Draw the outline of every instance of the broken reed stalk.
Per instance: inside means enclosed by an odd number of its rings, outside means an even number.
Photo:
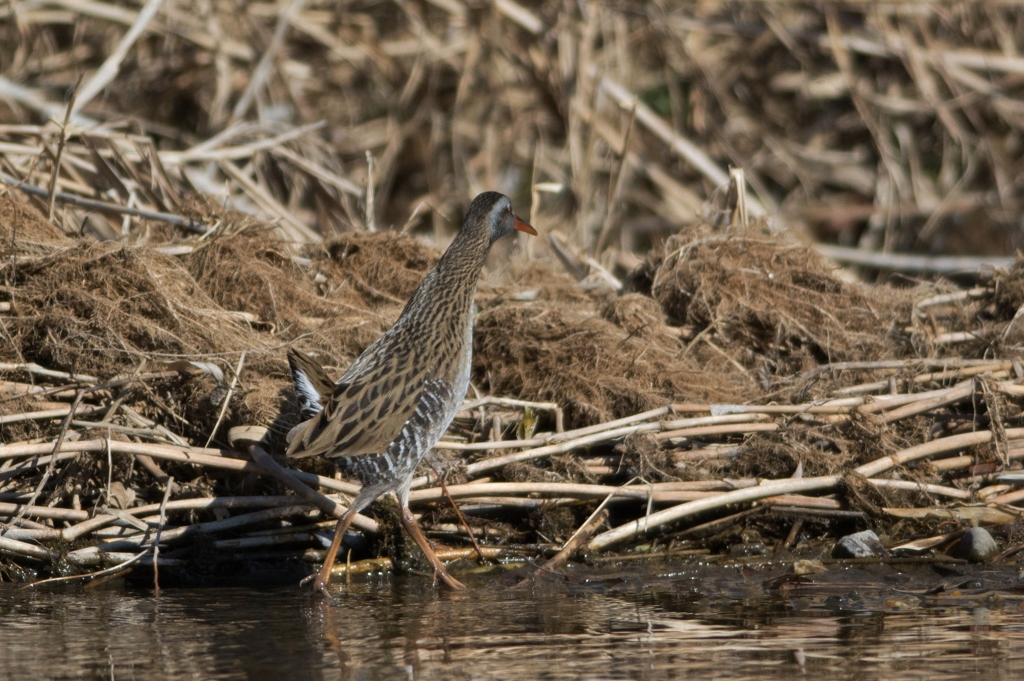
[[[79,390],[69,408],[68,413],[62,421],[59,430],[43,475],[25,506],[26,510],[32,507],[54,472],[58,457],[57,456],[65,439],[73,417],[85,394],[85,390]],[[20,520],[23,516],[24,510],[13,519]]]
[[[842,474],[790,480],[766,481],[757,487],[719,494],[709,498],[684,503],[635,521],[630,522],[597,536],[587,545],[589,550],[601,550],[655,527],[703,512],[735,504],[751,502],[782,494],[813,491],[818,492],[835,488],[842,479]],[[905,449],[892,455],[884,457],[854,469],[853,473],[867,478],[904,463],[940,453],[956,451],[967,447],[992,441],[994,435],[988,431],[951,436]],[[1005,436],[1012,438],[1024,438],[1024,428],[1007,429]]]
[[[485,458],[466,467],[467,484],[449,486],[447,493],[473,508],[529,508],[602,499],[600,507],[563,548],[563,558],[573,554],[600,523],[591,521],[609,502],[644,504],[648,510],[642,517],[587,540],[587,550],[601,550],[647,531],[710,510],[757,501],[773,508],[844,513],[840,501],[805,495],[836,489],[844,475],[781,480],[742,479],[612,485],[539,482],[494,482],[480,476],[509,465],[621,441],[640,434],[662,442],[699,441],[789,428],[788,422],[770,419],[827,418],[831,428],[856,417],[872,417],[887,425],[971,399],[984,399],[976,376],[985,375],[985,389],[1012,397],[1021,394],[1020,384],[1003,379],[1014,366],[1012,362],[942,362],[940,370],[926,374],[931,381],[965,379],[951,387],[906,394],[869,394],[892,387],[885,381],[863,384],[861,395],[795,405],[712,405],[676,404],[571,431],[541,434],[523,440],[493,441],[469,444],[442,443],[439,448],[485,454],[511,448],[519,451]],[[170,477],[166,476],[164,501],[127,510],[100,508],[96,518],[86,511],[0,502],[0,513],[13,517],[18,527],[6,529],[0,550],[38,560],[53,560],[54,552],[31,548],[27,541],[80,541],[87,536],[106,543],[70,552],[70,563],[83,567],[119,560],[126,565],[136,562],[149,545],[155,580],[162,558],[155,542],[175,541],[198,532],[243,532],[242,536],[215,542],[220,550],[248,550],[311,541],[310,531],[300,529],[272,534],[244,534],[245,528],[300,514],[311,505],[336,518],[345,508],[308,486],[315,485],[351,494],[359,489],[354,485],[281,467],[257,446],[249,448],[254,464],[236,458],[233,451],[160,444],[129,443],[105,439],[58,441],[54,443],[0,445],[0,482],[18,480],[44,466],[52,472],[57,463],[90,451],[144,457],[154,467],[156,459],[239,473],[260,470],[284,482],[300,496],[219,498],[171,501]],[[974,498],[973,493],[944,485],[871,477],[912,461],[994,441],[991,431],[952,435],[898,451],[850,471],[877,488],[906,490],[964,501]],[[62,418],[62,433],[69,427],[131,430],[133,434],[178,439],[170,432],[124,408],[140,429],[73,419],[88,415],[79,408],[85,394],[107,395],[102,390],[116,382],[92,381],[92,387],[64,393],[75,400],[65,408],[11,415],[10,423]],[[225,519],[174,527],[166,524],[165,514],[181,510],[206,508],[258,509]],[[466,404],[463,414],[492,407],[545,409],[555,414],[554,404],[489,397]],[[409,500],[415,504],[434,503],[445,495],[440,488],[423,489],[427,478],[420,478]],[[1006,503],[1021,497],[1004,485],[983,489],[976,495]],[[935,470],[953,471],[969,465],[976,459],[968,456],[936,461]],[[1024,438],[1024,428],[1010,428],[999,434],[1008,442]],[[75,523],[61,529],[40,526],[28,518]],[[371,533],[379,531],[376,522],[360,516],[355,525]],[[877,362],[836,367],[832,370],[879,369]],[[1007,447],[1005,461],[1019,459],[1020,447]],[[699,451],[678,453],[677,461],[694,460]],[[912,362],[885,364],[889,370],[906,369]],[[110,407],[86,407],[92,411],[110,413]],[[474,530],[466,524],[464,533],[475,540]],[[46,484],[45,474],[34,495]],[[20,364],[18,369],[31,371],[35,368]],[[31,501],[32,493],[17,498]],[[653,510],[653,504],[670,507]]]
[[[347,564],[336,562],[332,569],[332,576],[341,576],[347,574],[355,574],[375,572],[387,572],[393,570],[393,561],[387,557],[368,559]],[[481,547],[485,560],[498,560],[511,557],[522,558],[534,553],[505,547]],[[446,561],[466,560],[477,554],[475,549],[437,549],[435,552],[439,559]],[[316,558],[317,562],[322,560],[319,556]]]
[[[545,574],[558,574],[557,571],[570,560],[593,534],[608,518],[608,511],[603,505],[590,515],[576,531],[563,545],[559,551],[542,565],[534,570],[531,577],[522,580],[512,589],[519,589],[529,585],[531,581],[539,579]]]
[[[311,504],[319,508],[326,513],[336,518],[340,518],[348,510],[303,483],[295,473],[279,465],[258,445],[249,445],[248,451],[253,460],[268,474],[278,479],[292,489],[301,497]],[[376,522],[357,513],[352,525],[374,532],[378,531]]]
[[[176,172],[187,162],[204,172],[203,160],[240,160],[263,185],[273,185],[259,169],[270,157],[303,159],[274,168],[295,191],[278,203],[296,211],[314,212],[324,192],[346,212],[356,205],[341,199],[361,195],[361,168],[345,174],[313,150],[284,141],[239,159],[229,154],[257,137],[282,136],[281,127],[297,128],[331,117],[345,92],[346,124],[332,123],[340,163],[353,170],[369,152],[379,157],[377,204],[411,200],[393,176],[431,176],[429,160],[394,151],[427,120],[453,143],[436,151],[457,180],[431,189],[428,205],[445,206],[468,185],[494,184],[499,167],[532,168],[531,184],[558,184],[551,179],[573,176],[585,233],[630,228],[629,220],[611,216],[614,196],[641,193],[631,204],[642,216],[691,223],[705,189],[727,183],[726,163],[742,166],[761,203],[752,205],[753,214],[778,213],[760,175],[767,172],[779,186],[776,196],[796,197],[776,219],[802,223],[853,224],[891,213],[911,217],[925,247],[943,233],[943,220],[969,214],[991,203],[984,177],[1012,177],[1012,163],[998,156],[973,155],[969,160],[943,153],[942,173],[930,168],[922,145],[890,140],[996,138],[1019,125],[1000,80],[1022,68],[1014,35],[999,50],[978,44],[979,34],[1000,33],[1002,18],[966,8],[922,13],[916,32],[896,30],[887,7],[858,7],[846,18],[857,27],[846,33],[818,6],[801,7],[792,19],[807,30],[780,35],[774,22],[755,12],[735,14],[727,5],[704,7],[696,17],[672,12],[635,13],[613,4],[594,14],[569,3],[538,3],[531,7],[505,0],[482,7],[480,21],[467,22],[465,8],[449,2],[437,13],[409,12],[404,2],[383,2],[381,13],[353,10],[351,20],[373,40],[340,35],[328,14],[295,0],[248,13],[234,6],[218,7],[203,28],[175,19],[183,7],[166,0],[167,13],[154,15],[158,0],[149,0],[139,11],[82,3],[67,3],[60,15],[34,11],[19,17],[45,47],[16,45],[24,53],[0,82],[3,97],[19,104],[2,126],[4,162],[28,175],[54,145],[58,125],[32,126],[35,117],[60,119],[66,110],[53,83],[71,82],[84,57],[57,39],[69,21],[81,27],[83,43],[100,46],[88,59],[101,65],[85,85],[72,124],[103,144],[70,147],[73,162],[59,163],[61,188],[95,182],[126,189],[132,200],[158,205],[191,182]],[[171,54],[184,49],[221,65],[171,87],[196,88],[217,94],[195,111],[200,129],[211,130],[211,138],[194,142],[174,118],[158,118],[127,88],[161,78],[159,67],[134,56],[142,30]],[[252,103],[289,100],[288,79],[270,77],[275,58],[294,53],[314,64],[339,59],[350,66],[342,71],[314,69],[301,77],[305,89],[319,96],[270,116]],[[851,134],[813,143],[776,120],[808,120],[825,126],[837,115],[851,118]],[[417,106],[408,106],[423,86],[423,64],[442,64],[459,85]],[[512,144],[517,132],[501,122],[537,119],[546,143]],[[481,110],[463,105],[471,90],[520,93]],[[748,97],[735,97],[742,79],[760,67],[782,69],[758,74],[764,86]],[[626,158],[637,158],[652,186],[623,179]],[[693,92],[693,120],[704,122],[698,132],[679,114],[682,91]],[[953,113],[932,81],[936,78],[964,95]],[[648,44],[656,60],[636,59],[622,40],[625,29],[633,42]],[[898,205],[877,178],[876,157],[900,190]],[[228,60],[245,68],[246,82],[230,88],[225,80]],[[245,187],[226,187],[232,206],[258,200]],[[794,51],[821,55],[812,65],[781,66]],[[153,150],[152,159],[142,152],[154,138],[193,148]],[[1012,215],[1014,193],[1003,188],[995,197],[1000,209]],[[524,35],[536,49],[530,60],[508,59],[523,43]],[[694,170],[685,180],[664,170],[679,161]],[[47,79],[24,65],[51,58]],[[755,39],[765,57],[751,64],[746,45]],[[117,125],[120,117],[147,121],[142,129]],[[553,107],[565,114],[549,121],[540,113]],[[645,83],[660,82],[655,105]],[[481,129],[496,137],[478,150]],[[104,105],[100,92],[129,108]],[[604,142],[619,158],[604,162]],[[876,267],[895,266],[884,260],[864,263]],[[551,87],[550,78],[575,87]],[[478,25],[494,25],[502,30],[480,31]]]
[[[915,273],[950,274],[978,272],[984,267],[1010,267],[1015,259],[1011,257],[938,256],[928,256],[874,252],[856,248],[822,244],[817,244],[814,248],[824,255],[838,262]]]
[[[132,564],[141,560],[148,554],[141,552],[123,561],[110,567],[96,571],[82,574],[48,578],[28,583],[22,588],[26,589],[35,588],[45,585],[73,581],[92,581],[99,578],[118,574],[126,570]],[[156,573],[157,565],[157,559],[154,553],[153,558],[154,575]]]
[[[477,499],[499,496],[541,495],[582,499],[617,498],[663,503],[692,500],[651,514],[598,536],[587,544],[589,550],[600,550],[637,534],[697,513],[734,504],[775,498],[777,503],[800,503],[813,507],[815,500],[804,497],[788,498],[801,492],[819,492],[834,488],[843,477],[836,475],[792,480],[749,482],[742,488],[724,492],[678,490],[679,486],[695,483],[667,483],[625,486],[587,485],[559,483],[493,483],[481,482],[451,486],[448,491],[454,498]],[[301,508],[292,497],[258,497],[254,498],[171,501],[88,519],[88,513],[18,504],[0,504],[0,512],[43,518],[63,518],[83,522],[56,532],[64,541],[73,541],[113,523],[124,522],[127,515],[139,516],[188,508],[271,506],[275,508],[191,527],[177,528],[163,534],[168,540],[182,536],[194,528],[214,531],[240,527],[269,518],[286,516]],[[870,478],[890,468],[918,459],[992,441],[992,432],[985,431],[950,436],[905,449],[854,469],[853,473],[864,477],[877,486],[917,490],[962,499],[969,498],[970,494],[955,489],[906,481],[874,480]],[[241,472],[251,469],[246,462],[215,455],[187,452],[179,448],[131,443],[109,442],[111,452],[141,454]],[[282,469],[266,454],[254,447],[253,455],[263,469],[287,481],[314,505],[335,516],[342,512],[342,508],[299,482],[300,477],[335,488],[341,486],[352,492],[353,486],[318,477]],[[0,459],[37,455],[55,448],[48,445],[10,445],[0,448]],[[0,548],[16,554],[37,558],[53,556],[45,550],[33,550],[12,538]],[[107,447],[107,441],[64,442],[62,447],[76,452],[99,451]],[[443,495],[440,489],[416,490],[409,497],[415,503],[438,500]],[[73,563],[80,565],[95,564],[99,554],[91,550],[73,552]],[[1004,435],[1008,440],[1024,438],[1024,429],[1007,429]],[[139,545],[137,541],[124,536],[118,546]],[[375,522],[365,519],[363,529],[376,531]],[[38,533],[29,529],[16,533],[26,537]],[[36,466],[49,465],[44,457],[37,457]],[[157,522],[158,531],[164,532],[163,522]],[[613,427],[603,433],[617,433]],[[579,442],[581,437],[567,442]]]
[[[152,543],[154,594],[157,598],[160,594],[159,577],[159,547],[161,539],[161,534],[166,518],[167,504],[173,488],[173,476],[168,478],[160,506],[159,520],[154,538]]]
[[[197,234],[204,234],[208,229],[203,223],[178,215],[157,211],[133,208],[111,203],[86,198],[67,192],[56,192],[52,194],[47,190],[19,180],[8,175],[0,173],[0,181],[27,194],[46,199],[53,203],[57,202],[114,215],[125,215],[163,222],[177,226]]]

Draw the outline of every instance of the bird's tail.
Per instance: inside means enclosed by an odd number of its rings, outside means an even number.
[[[323,404],[330,398],[334,388],[334,384],[320,364],[315,359],[291,347],[288,352],[288,360],[296,392],[301,420],[304,422],[312,418],[323,409]]]

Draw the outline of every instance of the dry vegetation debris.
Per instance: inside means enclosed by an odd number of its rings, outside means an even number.
[[[858,521],[891,531],[891,543],[927,534],[950,542],[984,504],[1015,541],[1021,432],[1024,265],[1007,257],[1020,245],[1021,58],[1022,22],[1011,7],[963,4],[935,11],[915,5],[632,4],[531,2],[219,3],[168,0],[148,18],[129,0],[104,5],[11,3],[0,12],[0,181],[0,441],[0,567],[68,565],[84,570],[122,560],[150,561],[160,512],[168,513],[160,559],[170,566],[202,560],[305,557],[334,502],[311,509],[230,448],[225,435],[233,425],[268,426],[272,451],[295,420],[283,352],[291,344],[313,353],[336,376],[393,321],[439,251],[458,225],[465,202],[480,189],[501,189],[545,236],[496,254],[478,297],[473,394],[449,435],[450,487],[478,531],[500,522],[505,539],[555,551],[604,500],[615,513],[588,527],[592,551],[660,532],[687,551],[722,546],[721,538],[684,534],[728,505],[762,505],[736,522],[762,524],[786,549]],[[451,544],[466,539],[426,477],[414,494],[436,534]],[[298,479],[344,495],[352,489],[315,464]],[[950,506],[946,520],[887,515],[898,506]],[[856,273],[836,270],[821,254],[859,264]],[[368,534],[388,529],[367,517],[360,526]],[[796,512],[816,515],[804,526],[787,520]],[[729,165],[744,170],[727,189]]]
[[[807,246],[757,227],[701,228],[673,236],[629,277],[638,291],[619,294],[607,286],[585,286],[544,264],[518,260],[505,283],[483,282],[475,338],[474,387],[487,397],[466,408],[441,448],[447,452],[455,497],[508,525],[519,541],[533,529],[551,541],[562,541],[601,497],[634,499],[611,518],[619,526],[594,538],[594,548],[621,541],[622,513],[643,512],[646,497],[667,511],[738,493],[757,496],[764,478],[782,485],[767,501],[860,512],[878,527],[886,507],[931,505],[944,497],[984,500],[1007,494],[1007,485],[963,486],[960,471],[998,462],[987,475],[993,482],[1021,456],[1019,364],[989,357],[1014,356],[1010,313],[1019,266],[970,291],[924,285],[901,289],[849,281]],[[151,247],[68,238],[45,239],[39,214],[15,197],[2,197],[0,205],[11,218],[5,274],[5,373],[1,457],[19,463],[0,473],[0,502],[10,504],[12,541],[77,538],[93,512],[105,519],[69,560],[80,567],[131,558],[151,540],[114,511],[113,482],[135,495],[128,509],[150,513],[173,475],[176,501],[210,504],[239,497],[279,509],[254,511],[254,546],[284,546],[279,556],[299,556],[291,546],[308,544],[319,520],[274,483],[230,473],[251,470],[225,440],[231,426],[259,424],[270,429],[268,447],[275,450],[296,419],[283,353],[291,343],[315,353],[335,375],[388,326],[438,252],[399,232],[347,233],[297,252],[270,229],[250,222],[204,239],[195,237],[174,256]],[[952,441],[948,454],[975,447],[951,468],[912,464],[922,443]],[[436,490],[422,489],[418,504],[431,504],[433,525],[459,540]],[[48,528],[33,520],[39,493],[49,508],[69,508],[67,528]],[[871,467],[904,455],[910,457],[898,476],[879,480]],[[796,487],[842,492],[838,499],[785,493],[788,476]],[[103,464],[104,446],[148,464]],[[51,449],[70,461],[55,480],[47,480]],[[195,546],[184,534],[166,561],[186,560]],[[95,549],[112,532],[131,550]],[[193,508],[190,523],[215,523]],[[331,470],[313,461],[308,470],[327,476]],[[988,437],[958,444],[963,434]],[[976,356],[955,349],[979,347]]]

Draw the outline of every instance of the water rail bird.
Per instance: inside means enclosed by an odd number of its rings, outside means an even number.
[[[473,300],[481,271],[492,244],[516,230],[535,235],[536,230],[513,213],[509,198],[497,192],[484,192],[471,201],[459,234],[414,292],[395,324],[357,358],[333,386],[317,364],[296,350],[289,351],[289,360],[303,418],[309,419],[292,431],[287,455],[290,460],[316,456],[329,458],[345,473],[363,482],[360,492],[338,522],[329,551],[312,587],[325,594],[339,546],[355,515],[384,493],[395,492],[400,504],[402,525],[420,548],[438,576],[451,589],[465,588],[447,570],[432,550],[408,507],[408,494],[418,464],[444,434],[461,405],[470,381],[472,346]]]

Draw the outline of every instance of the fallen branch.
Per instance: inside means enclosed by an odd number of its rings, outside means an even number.
[[[644,518],[629,522],[597,536],[588,543],[588,550],[601,550],[652,528],[701,513],[735,504],[751,502],[777,495],[813,491],[818,492],[835,488],[843,477],[838,475],[799,479],[765,482],[756,487],[728,492],[707,498],[684,503],[652,514]],[[854,469],[853,473],[868,478],[911,461],[941,453],[949,452],[992,441],[992,432],[984,431],[951,436],[905,449]],[[1024,437],[1024,428],[1007,429],[1005,436],[1014,439]]]
[[[67,192],[56,192],[52,198],[58,202],[109,214],[124,215],[163,222],[177,226],[194,233],[203,234],[207,231],[207,227],[203,223],[184,217],[163,212],[132,208],[115,204],[84,198]],[[49,200],[50,195],[47,190],[24,182],[0,172],[0,181],[25,193]]]

